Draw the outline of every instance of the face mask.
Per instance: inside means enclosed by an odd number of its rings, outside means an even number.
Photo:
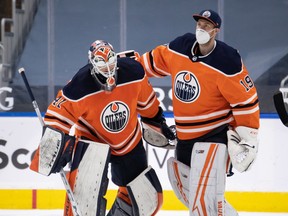
[[[197,41],[199,44],[203,44],[207,43],[210,39],[210,35],[209,34],[212,30],[209,32],[206,31],[202,29],[196,29],[196,37]]]

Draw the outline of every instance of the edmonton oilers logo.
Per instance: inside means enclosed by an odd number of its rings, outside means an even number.
[[[112,132],[116,133],[121,131],[126,125],[128,121],[129,117],[129,110],[127,105],[122,102],[118,101],[113,101],[105,107],[101,115],[101,123],[104,128],[110,132]]]
[[[186,102],[192,102],[198,98],[200,91],[200,87],[198,81],[193,73],[186,71],[180,71],[175,78],[174,87],[174,93],[177,98],[181,101]]]

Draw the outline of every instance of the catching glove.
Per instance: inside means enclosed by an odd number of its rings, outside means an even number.
[[[239,126],[235,130],[228,130],[227,134],[228,140],[228,151],[233,167],[240,172],[243,172],[249,170],[254,162],[255,161],[258,150],[258,139],[257,141],[258,130],[256,129],[251,128],[243,126]]]
[[[151,118],[143,117],[141,115],[141,120],[143,132],[143,137],[146,142],[152,145],[157,147],[161,147],[169,149],[174,149],[176,144],[176,131],[175,126],[173,126],[169,127],[166,123],[166,121],[164,117],[162,108],[160,106],[158,112],[155,117]]]

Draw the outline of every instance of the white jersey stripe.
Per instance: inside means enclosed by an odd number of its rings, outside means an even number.
[[[74,124],[75,123],[71,120],[55,112],[51,110],[47,110],[47,113],[52,115],[58,118],[59,119],[64,121],[71,125],[71,128]]]
[[[187,117],[189,116],[174,116],[175,120],[184,121],[198,120],[207,119],[213,117],[218,116],[229,113],[230,109],[227,109],[223,110],[211,113],[204,115],[194,116],[190,117],[192,116]]]
[[[141,131],[139,127],[138,128],[137,132],[133,138],[129,143],[126,147],[125,145],[125,148],[121,150],[117,150],[113,149],[114,152],[118,155],[125,153],[131,146],[135,141],[135,140],[138,136],[138,135]]]
[[[144,58],[144,63],[145,69],[151,76],[156,77],[162,77],[158,75],[153,73],[150,69],[148,62],[148,57],[149,59],[148,54],[149,53],[145,53],[144,56],[143,60]]]
[[[143,102],[139,101],[137,102],[139,105],[146,106],[149,102],[151,99],[152,98],[153,98],[155,94],[154,93],[153,91],[149,96],[147,100]]]
[[[253,95],[248,99],[246,101],[240,102],[236,104],[229,104],[233,107],[234,107],[241,104],[242,105],[248,104],[252,101],[257,97],[257,93],[256,93]]]
[[[195,133],[199,132],[208,131],[216,128],[227,123],[229,123],[233,121],[234,119],[235,118],[231,117],[225,121],[223,121],[217,124],[212,125],[205,127],[201,127],[193,129],[186,129],[180,128],[176,126],[177,131],[184,133]]]
[[[45,121],[45,125],[57,126],[68,132],[70,131],[70,128],[63,126],[63,125],[56,122],[53,122]]]
[[[240,115],[245,115],[253,113],[259,110],[259,106],[258,106],[254,108],[249,110],[241,111],[233,111],[233,115],[235,116]]]

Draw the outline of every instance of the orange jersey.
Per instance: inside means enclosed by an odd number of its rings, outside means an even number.
[[[123,155],[132,150],[139,142],[142,137],[141,127],[138,120],[138,113],[142,116],[152,118],[157,114],[158,110],[159,102],[152,87],[149,83],[144,71],[140,63],[130,58],[119,58],[117,64],[117,86],[112,92],[108,93],[102,90],[99,84],[97,84],[91,75],[91,65],[89,64],[80,69],[70,82],[59,92],[56,98],[49,106],[44,119],[46,124],[61,130],[68,134],[72,126],[75,125],[75,135],[78,137],[84,137],[93,141],[110,144],[111,148],[112,154],[117,155]]]
[[[140,61],[144,67],[146,74],[150,77],[158,77],[171,76],[172,84],[172,90],[173,108],[178,138],[182,140],[186,140],[196,138],[206,134],[216,128],[227,123],[233,126],[245,126],[255,128],[259,128],[259,108],[257,92],[253,82],[250,77],[246,68],[243,63],[238,51],[222,42],[217,40],[213,49],[208,55],[204,56],[197,55],[197,42],[194,34],[188,33],[177,38],[168,44],[158,46],[151,51],[144,54],[140,57]]]

